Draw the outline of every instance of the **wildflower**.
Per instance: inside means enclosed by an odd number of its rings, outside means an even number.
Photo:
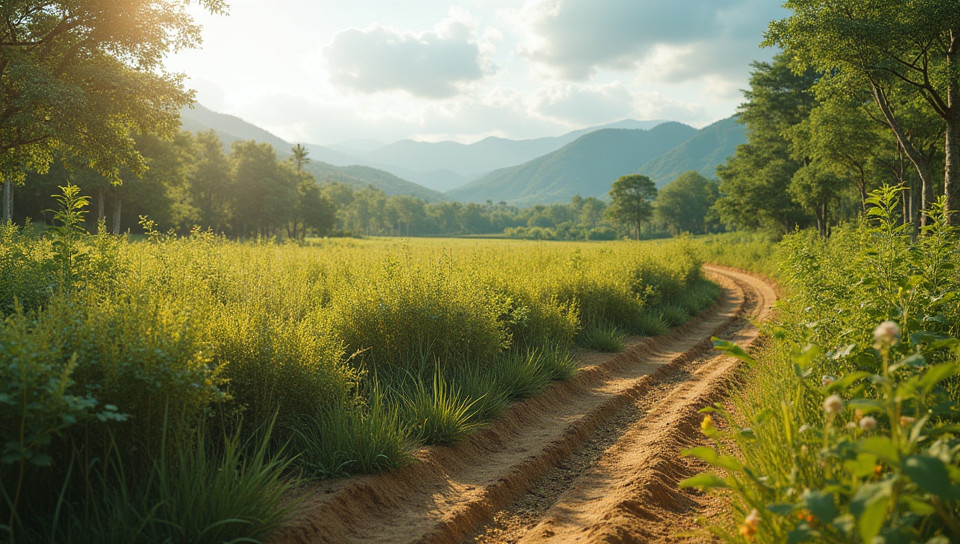
[[[836,414],[842,411],[844,406],[842,398],[838,395],[830,395],[825,399],[823,403],[823,407],[824,411],[828,414]]]
[[[906,416],[901,416],[899,420],[900,424],[900,425],[905,427],[910,425],[914,423],[915,422],[915,418],[914,417]]]
[[[808,447],[806,444],[802,444],[800,450],[800,454],[806,456],[808,453]]]
[[[739,534],[748,540],[752,540],[757,532],[760,519],[759,512],[754,508],[745,518],[743,522],[739,527]]]
[[[710,436],[716,432],[716,426],[711,415],[706,413],[701,423],[701,429],[704,434]]]
[[[894,345],[901,339],[901,331],[897,323],[887,320],[878,325],[874,332],[874,337],[876,342],[879,347],[889,347]]]
[[[878,464],[874,466],[874,477],[878,477],[882,474],[883,470],[883,469],[882,465]]]
[[[824,375],[821,380],[823,388],[824,387],[825,388],[832,384],[836,379],[834,376],[830,375]]]
[[[877,421],[874,417],[870,416],[865,416],[860,419],[859,424],[860,428],[865,431],[869,431],[874,429],[877,425]]]
[[[857,425],[855,422],[851,421],[847,423],[846,426],[849,429],[854,429],[858,426]]]
[[[854,419],[859,422],[864,416],[863,412],[860,408],[856,408],[854,414]]]

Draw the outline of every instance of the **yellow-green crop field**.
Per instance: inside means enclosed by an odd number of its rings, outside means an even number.
[[[133,542],[171,536],[176,541],[214,541],[263,536],[284,514],[281,496],[299,477],[320,478],[386,470],[405,462],[419,445],[453,443],[510,404],[576,372],[573,347],[618,350],[626,334],[659,334],[712,304],[720,290],[700,276],[700,260],[691,243],[562,243],[484,240],[315,240],[305,246],[231,241],[205,233],[179,238],[152,232],[140,242],[61,229],[43,235],[6,226],[0,233],[0,441],[2,445],[0,535],[11,541]]]

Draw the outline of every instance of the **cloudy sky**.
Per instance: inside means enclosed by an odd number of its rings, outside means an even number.
[[[237,115],[293,142],[324,144],[356,139],[375,139],[386,142],[406,138],[435,141],[449,139],[468,143],[489,136],[524,138],[558,135],[573,129],[629,118],[641,120],[669,119],[699,127],[734,114],[746,87],[752,60],[769,60],[774,52],[757,46],[769,21],[785,15],[778,0],[417,0],[408,3],[392,0],[230,0],[230,15],[221,17],[197,12],[205,40],[201,49],[181,52],[168,59],[167,68],[187,75],[200,103],[216,111]]]

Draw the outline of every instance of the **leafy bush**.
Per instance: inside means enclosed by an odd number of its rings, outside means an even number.
[[[837,231],[829,241],[800,233],[787,238],[783,272],[792,296],[780,307],[772,341],[755,358],[720,340],[717,345],[747,361],[751,381],[736,403],[737,412],[728,414],[718,407],[707,408],[702,429],[716,444],[687,451],[724,472],[699,474],[681,485],[731,491],[740,512],[738,526],[715,529],[726,540],[772,542],[948,542],[960,539],[960,377],[960,340],[957,335],[960,312],[955,301],[960,279],[953,271],[960,260],[956,229],[948,224],[942,202],[933,208],[922,236],[915,240],[896,217],[898,189],[884,188],[870,195],[870,223]],[[718,431],[712,416],[718,414],[728,419],[728,431]]]

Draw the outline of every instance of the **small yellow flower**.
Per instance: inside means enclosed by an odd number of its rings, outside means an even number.
[[[706,414],[703,419],[701,423],[701,430],[705,435],[709,436],[716,432],[716,426],[714,420],[710,414]]]

